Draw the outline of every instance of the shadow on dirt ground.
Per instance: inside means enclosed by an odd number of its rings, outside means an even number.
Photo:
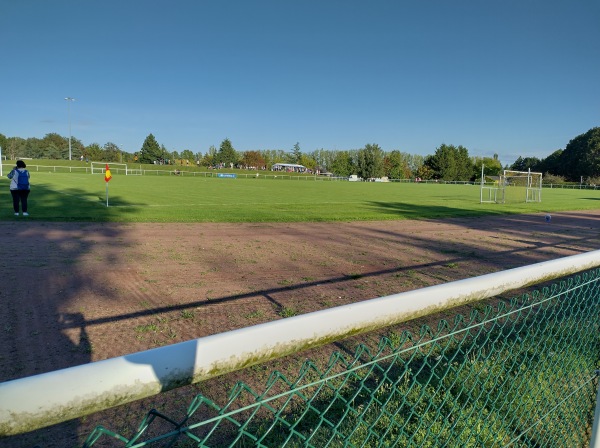
[[[108,266],[115,260],[109,243],[119,238],[119,226],[95,225],[90,233],[89,225],[71,224],[66,228],[51,224],[21,221],[12,223],[0,223],[0,242],[6,249],[6,255],[3,259],[0,292],[3,304],[0,314],[0,327],[3,337],[0,346],[0,381],[6,381],[87,363],[92,360],[93,342],[89,338],[84,310],[74,306],[82,289],[98,291],[98,306],[109,308],[118,297],[103,280],[101,275],[92,275],[79,269],[79,263],[83,255],[96,251],[99,245],[106,245],[101,258]],[[57,427],[37,431],[33,434],[8,438],[0,441],[0,446],[32,446],[39,444],[46,446],[67,446],[76,442],[79,429],[79,421],[72,421]]]

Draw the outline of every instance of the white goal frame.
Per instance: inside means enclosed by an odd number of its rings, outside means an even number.
[[[124,170],[126,176],[129,174],[127,164],[123,163],[101,162],[91,162],[90,164],[91,170],[91,174],[104,174],[107,163],[112,172],[113,167],[115,167],[114,169],[117,174],[121,174],[122,170]]]
[[[525,171],[504,170],[502,174],[498,177],[498,182],[494,182],[493,186],[488,186],[485,180],[484,167],[482,164],[480,192],[480,203],[506,203],[508,189],[518,188],[522,188],[524,193],[522,197],[517,192],[517,200],[524,200],[524,202],[541,202],[542,190],[542,173],[537,172]],[[513,199],[516,195],[510,195]]]
[[[542,178],[543,176],[541,172],[523,171],[504,170],[500,178],[500,183],[499,187],[502,192],[501,197],[502,203],[506,203],[506,194],[507,188],[520,187],[524,188],[525,194],[524,202],[541,202],[542,190]]]
[[[484,171],[485,167],[482,163],[481,172],[480,197],[480,203],[498,203],[498,199],[499,183],[494,182],[493,186],[488,186],[486,182]]]

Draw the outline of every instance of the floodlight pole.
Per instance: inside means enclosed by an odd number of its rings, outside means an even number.
[[[72,101],[75,101],[75,98],[69,97],[65,97],[67,98],[63,98],[68,102],[68,109],[69,129],[69,160],[72,160],[71,138],[71,120],[70,105]]]

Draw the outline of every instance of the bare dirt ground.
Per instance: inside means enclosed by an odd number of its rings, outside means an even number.
[[[600,248],[600,212],[556,213],[548,224],[542,214],[431,221],[400,221],[333,223],[253,224],[111,224],[27,222],[23,220],[0,223],[0,239],[4,252],[0,292],[0,382],[113,357],[295,315],[584,252]],[[213,399],[225,403],[228,388],[242,378],[259,388],[272,367],[291,372],[306,357],[320,357],[318,349],[298,355],[293,361],[274,361],[261,372],[232,374],[208,384],[190,386],[128,406],[28,434],[0,439],[0,447],[69,447],[79,445],[98,423],[129,436],[149,409],[176,406],[182,412],[198,391],[222,395]],[[336,350],[350,351],[365,336],[334,345]]]

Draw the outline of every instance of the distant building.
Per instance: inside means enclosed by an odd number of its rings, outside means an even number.
[[[273,171],[277,171],[294,172],[303,173],[307,171],[307,169],[305,166],[297,164],[279,163],[277,163],[272,165],[271,170]]]

